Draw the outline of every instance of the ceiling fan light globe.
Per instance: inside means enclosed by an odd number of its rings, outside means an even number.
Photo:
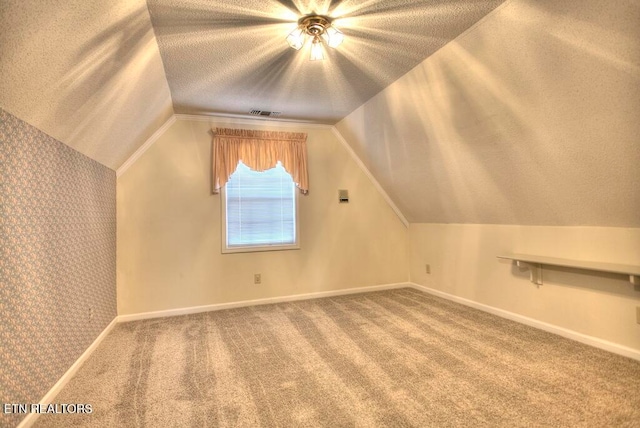
[[[320,60],[324,60],[324,56],[322,44],[319,38],[315,38],[311,46],[311,51],[310,60],[313,61]]]
[[[333,26],[329,26],[323,34],[323,37],[328,46],[332,48],[336,48],[343,42],[344,38],[344,34],[339,30]]]
[[[287,36],[286,40],[291,48],[297,50],[301,49],[305,42],[305,35],[304,31],[301,27],[297,27]]]

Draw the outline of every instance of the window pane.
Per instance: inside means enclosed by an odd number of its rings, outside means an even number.
[[[240,246],[283,245],[291,245],[296,243],[295,192],[295,185],[291,177],[279,162],[275,168],[262,172],[252,171],[241,162],[226,184],[226,193],[227,247]]]

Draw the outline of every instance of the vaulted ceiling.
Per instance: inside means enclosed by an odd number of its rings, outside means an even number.
[[[216,0],[1,0],[0,5],[0,76],[0,106],[79,151],[115,170],[174,113],[223,114],[247,115],[251,109],[282,111],[281,118],[300,119],[316,122],[335,123],[483,17],[504,0],[478,0],[417,2],[410,0]],[[284,37],[296,27],[299,16],[313,12],[327,14],[340,19],[335,22],[346,35],[346,42],[337,50],[329,52],[327,61],[308,61],[308,52],[298,52],[288,47]]]
[[[337,124],[339,130],[410,222],[640,227],[640,0],[621,0],[614,3],[597,0],[518,0],[505,3],[474,28],[438,51]]]
[[[283,112],[280,117],[334,124],[447,43],[451,41],[500,4],[504,0],[464,1],[436,0],[427,1],[403,0],[367,1],[361,0],[326,1],[245,0],[222,1],[148,0],[149,10],[163,61],[176,113],[228,113],[245,115],[252,109]],[[299,17],[311,13],[336,17],[334,23],[345,35],[345,42],[337,49],[326,49],[327,61],[309,61],[309,43],[299,52],[290,48],[285,41],[286,35],[293,30]]]
[[[173,114],[171,97],[145,0],[1,0],[0,5],[0,107],[93,159],[113,169],[118,167]]]
[[[583,225],[640,227],[640,142],[640,1],[634,0],[607,2],[600,0],[384,0],[224,0],[1,0],[0,5],[0,107],[112,169],[117,169],[175,113],[245,115],[252,109],[282,111],[281,118],[333,124],[411,222]],[[309,62],[308,52],[291,50],[284,39],[300,16],[312,12],[333,16],[347,39],[337,50],[327,49],[325,62]]]

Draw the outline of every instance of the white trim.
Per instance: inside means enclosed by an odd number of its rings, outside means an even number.
[[[145,153],[165,132],[176,120],[176,116],[172,115],[169,119],[148,138],[143,145],[136,150],[116,171],[116,176],[119,177]]]
[[[244,124],[253,125],[266,123],[272,126],[285,127],[295,127],[299,128],[302,126],[312,128],[328,129],[333,128],[333,125],[303,120],[285,119],[258,117],[248,117],[243,115],[223,114],[191,115],[193,114],[176,114],[175,116],[178,120],[182,120],[206,122],[226,121],[233,124]]]
[[[480,310],[486,312],[545,331],[597,348],[636,360],[640,361],[640,350],[638,350],[581,333],[521,315],[450,294],[437,290],[414,283],[409,283],[409,286],[415,289]]]
[[[39,402],[40,405],[48,405],[54,400],[56,396],[66,385],[75,374],[113,328],[119,321],[119,317],[116,316],[110,323],[98,336],[93,342],[56,383],[45,395]],[[40,415],[39,413],[29,413],[20,423],[16,428],[27,428],[32,426]]]
[[[271,304],[304,300],[353,294],[392,289],[411,287],[411,283],[398,283],[394,284],[388,284],[346,289],[327,291],[268,298],[198,306],[157,311],[125,315],[118,316],[118,322],[127,322],[147,319],[158,318],[191,314],[251,306]]]
[[[76,373],[117,323],[148,319],[182,315],[242,307],[277,303],[311,299],[384,290],[411,287],[411,283],[397,283],[329,291],[260,299],[217,304],[135,314],[116,316],[94,341],[55,384],[38,403],[42,405],[50,404]],[[32,426],[40,415],[39,413],[29,413],[16,428],[28,428]]]
[[[300,127],[302,125],[306,127],[325,129],[330,129],[334,136],[339,140],[343,147],[372,183],[374,186],[396,214],[407,229],[409,226],[409,222],[403,214],[362,161],[335,126],[331,125],[322,124],[299,121],[264,119],[238,118],[229,116],[217,115],[196,115],[176,114],[176,118],[180,120],[189,120],[211,122],[215,122],[215,119],[228,119],[230,123],[239,124],[254,124],[262,122],[275,126]]]
[[[218,114],[202,115],[174,114],[128,159],[116,170],[116,176],[119,177],[125,173],[166,131],[176,120],[187,121],[193,121],[216,122],[216,119],[223,119],[232,124],[246,124],[253,125],[262,123],[277,127],[299,127],[303,126],[308,128],[325,129],[330,129],[334,136],[339,140],[343,147],[364,173],[396,214],[405,227],[409,228],[409,222],[403,214],[341,134],[334,125],[323,124],[310,122],[281,119],[269,119],[238,117],[231,115],[222,115]]]
[[[312,299],[408,287],[502,317],[607,351],[640,361],[640,351],[614,343],[517,314],[410,282],[407,282],[328,291],[242,301],[199,306],[117,316],[111,322],[77,360],[39,402],[42,406],[52,402],[56,396],[64,387],[117,323],[198,313],[243,307],[278,303]],[[20,423],[17,428],[30,428],[41,414],[36,413],[29,413]]]
[[[360,168],[370,180],[399,218],[404,225],[408,228],[409,226],[409,222],[400,210],[372,174],[362,161],[339,131],[335,127],[332,127],[332,132],[341,143],[345,149]]]

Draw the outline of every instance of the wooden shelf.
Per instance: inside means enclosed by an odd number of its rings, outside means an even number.
[[[529,268],[531,272],[531,281],[538,285],[542,285],[542,265],[565,267],[586,270],[613,273],[624,275],[629,277],[629,281],[637,287],[640,285],[640,266],[605,263],[540,256],[536,255],[514,254],[496,256],[500,259],[514,260],[519,267]]]

